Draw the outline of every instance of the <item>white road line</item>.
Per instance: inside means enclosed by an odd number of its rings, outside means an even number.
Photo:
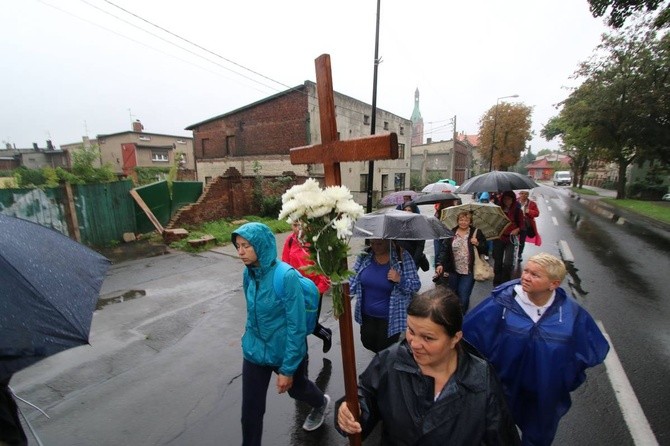
[[[574,256],[568,244],[565,240],[560,240],[558,244],[559,251],[561,254],[564,261],[569,262],[574,262]]]
[[[654,434],[634,392],[616,352],[614,346],[601,321],[597,321],[597,324],[610,345],[610,350],[604,362],[606,369],[609,378],[619,405],[635,445],[653,446],[658,444]]]
[[[557,217],[552,216],[551,218],[554,225],[557,226],[558,226],[558,222],[556,218]]]
[[[552,211],[552,207],[551,206],[547,206],[547,209],[550,211]]]

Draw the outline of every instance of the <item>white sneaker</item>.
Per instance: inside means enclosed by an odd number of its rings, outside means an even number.
[[[313,408],[307,417],[302,427],[306,431],[313,431],[319,428],[323,423],[325,418],[326,412],[330,403],[330,398],[328,394],[324,394],[325,403],[321,407]]]

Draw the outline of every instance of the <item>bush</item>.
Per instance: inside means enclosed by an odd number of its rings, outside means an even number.
[[[261,211],[260,215],[263,217],[277,218],[281,210],[282,206],[282,201],[281,197],[275,196],[262,198]]]
[[[629,185],[628,184],[626,194],[627,198],[640,199],[638,200],[656,201],[661,200],[664,194],[667,193],[667,186],[660,184],[650,184],[646,182],[636,182]]]

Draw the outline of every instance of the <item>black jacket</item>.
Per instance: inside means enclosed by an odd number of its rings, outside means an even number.
[[[507,408],[501,386],[491,366],[465,341],[461,341],[457,369],[447,386],[454,382],[456,390],[434,402],[434,378],[422,375],[405,340],[377,354],[359,378],[359,396],[362,413],[361,420],[364,438],[371,432],[378,421],[383,421],[381,445],[419,445],[423,446],[438,445],[462,446],[481,445],[516,445],[520,443],[517,430]]]
[[[440,251],[438,256],[436,265],[442,265],[445,272],[451,273],[455,272],[455,268],[454,257],[452,247],[453,241],[453,237],[441,240],[440,247]],[[476,250],[478,255],[486,253],[486,238],[481,231],[477,231],[478,246],[476,248],[470,241],[476,229],[475,227],[470,226],[470,230],[468,236],[468,250],[469,254],[468,271],[469,275],[473,273],[474,259],[474,255]],[[456,234],[457,227],[451,230]]]

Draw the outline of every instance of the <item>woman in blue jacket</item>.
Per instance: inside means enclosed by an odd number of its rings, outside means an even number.
[[[263,418],[266,406],[266,395],[272,373],[277,373],[276,389],[278,393],[286,392],[294,399],[305,402],[313,408],[302,427],[308,431],[316,430],[323,422],[330,399],[307,376],[307,335],[305,305],[297,271],[289,270],[283,277],[284,298],[280,298],[275,292],[273,283],[275,270],[278,262],[275,236],[267,225],[253,222],[245,224],[232,234],[232,241],[237,249],[238,255],[246,267],[244,274],[244,289],[247,306],[247,318],[242,343],[243,356],[242,385],[242,419],[243,445],[260,445],[263,428]]]
[[[466,316],[463,326],[464,337],[492,363],[502,382],[507,400],[515,422],[522,432],[522,445],[548,446],[552,443],[561,417],[566,414],[571,405],[570,392],[578,388],[586,379],[585,369],[603,362],[610,347],[591,316],[559,286],[566,274],[565,266],[561,260],[549,254],[541,253],[530,258],[520,279],[506,283],[494,289],[492,294]]]

